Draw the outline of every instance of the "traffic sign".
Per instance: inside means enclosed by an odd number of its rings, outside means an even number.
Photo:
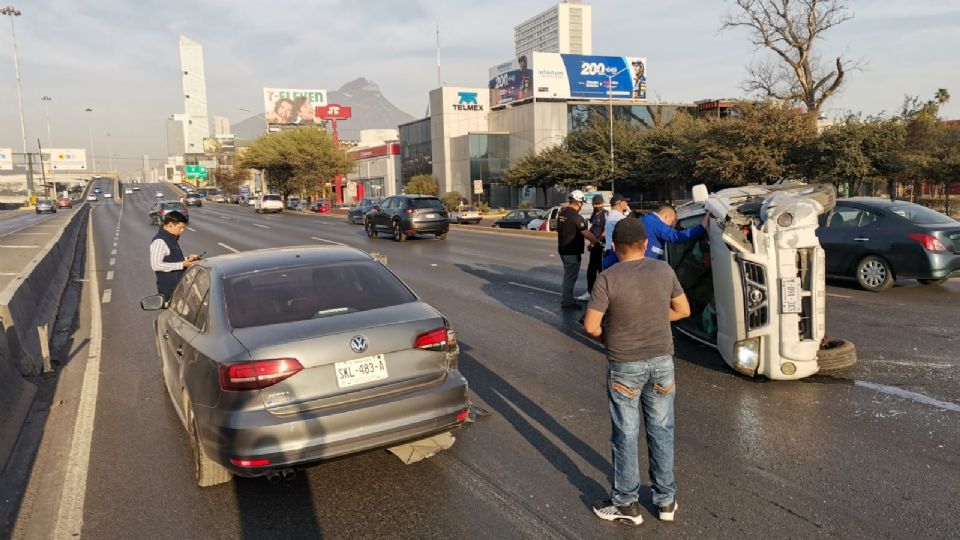
[[[206,179],[208,178],[206,166],[200,165],[186,165],[185,170],[187,179]]]
[[[473,193],[476,194],[481,194],[484,192],[483,189],[483,184],[482,180],[474,180],[473,183]]]

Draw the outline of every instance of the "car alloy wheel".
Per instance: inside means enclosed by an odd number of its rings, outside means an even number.
[[[400,222],[394,222],[393,233],[393,239],[398,242],[402,242],[406,240],[406,237],[401,228]]]
[[[372,222],[368,220],[365,225],[366,232],[369,238],[374,238],[377,236],[377,233],[374,226]]]
[[[884,290],[892,286],[894,281],[892,271],[887,262],[883,259],[879,257],[870,255],[861,260],[857,267],[856,276],[858,282],[863,289],[870,291],[875,292]]]

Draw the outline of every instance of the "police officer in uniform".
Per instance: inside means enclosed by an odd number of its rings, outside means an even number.
[[[592,248],[599,240],[590,232],[587,220],[579,213],[586,198],[583,192],[579,190],[575,190],[568,195],[569,205],[561,209],[557,219],[558,243],[558,253],[562,260],[564,271],[562,291],[561,309],[578,309],[583,307],[574,297],[574,289],[580,270],[586,239]]]
[[[199,261],[199,256],[192,254],[185,258],[178,242],[179,238],[186,227],[187,218],[183,213],[176,211],[168,212],[163,218],[162,226],[154,237],[149,247],[151,268],[155,272],[158,293],[164,296],[165,302],[169,301],[185,270]]]

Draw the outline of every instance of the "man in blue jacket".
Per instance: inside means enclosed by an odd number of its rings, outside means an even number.
[[[675,228],[677,221],[676,209],[671,205],[664,204],[656,212],[652,212],[643,217],[642,220],[648,236],[648,245],[644,257],[662,260],[664,259],[664,243],[682,243],[696,241],[704,235],[709,221],[709,214],[705,214],[702,223],[688,230],[680,231]]]

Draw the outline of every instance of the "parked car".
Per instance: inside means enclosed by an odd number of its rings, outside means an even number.
[[[226,201],[226,197],[222,194],[218,194],[213,197],[213,202],[220,203],[225,203]]]
[[[132,188],[125,188],[124,193],[125,194],[132,194],[133,192]]]
[[[296,208],[301,202],[300,197],[295,196],[291,196],[286,198],[285,204],[286,208],[291,210]]]
[[[278,194],[261,194],[255,199],[254,206],[255,212],[259,213],[274,212],[283,212],[283,206],[282,197]]]
[[[377,204],[383,199],[379,197],[365,197],[356,202],[353,206],[349,207],[347,211],[347,221],[351,224],[363,224],[364,216]]]
[[[389,232],[394,240],[401,242],[417,234],[434,234],[439,240],[445,240],[449,227],[449,219],[445,206],[436,196],[407,194],[390,197],[385,199],[379,204],[374,206],[365,216],[364,225],[368,236],[374,238],[381,232]]]
[[[95,194],[89,194],[86,198],[87,201],[96,201],[98,200],[98,196]]]
[[[473,206],[464,206],[450,212],[449,215],[451,223],[466,224],[477,224],[482,220],[482,216],[479,210]]]
[[[525,227],[529,230],[536,230],[550,232],[556,231],[557,227],[557,218],[561,209],[569,205],[565,203],[551,208],[542,212],[542,216],[531,219]],[[591,204],[585,204],[581,208],[580,214],[589,221],[593,211]],[[608,205],[604,207],[609,210]],[[609,198],[605,199],[609,202]]]
[[[509,212],[503,217],[495,221],[491,227],[498,228],[523,229],[534,219],[543,219],[545,214],[544,210],[534,209],[516,209]]]
[[[36,202],[35,210],[37,214],[46,213],[55,213],[57,209],[56,204],[52,200],[46,199],[41,199]]]
[[[165,214],[172,211],[177,211],[183,214],[189,222],[189,214],[188,210],[183,204],[178,201],[158,201],[149,209],[148,214],[151,225],[161,225]]]
[[[106,192],[108,193],[103,193],[103,197],[106,199],[108,199],[112,198],[112,193]]]
[[[321,198],[316,200],[311,203],[309,208],[311,212],[320,213],[327,213],[331,210],[332,206],[330,199]]]
[[[139,186],[135,186],[131,189],[136,192],[140,191],[140,187]]]
[[[459,428],[468,417],[467,382],[458,369],[459,347],[448,319],[417,297],[397,276],[367,254],[344,245],[261,250],[203,260],[187,271],[154,325],[161,377],[171,403],[190,439],[196,482],[202,487],[228,482],[232,476],[278,478],[320,461],[424,439]],[[163,296],[142,298],[141,305],[144,310],[163,309]]]
[[[863,289],[876,292],[891,287],[897,279],[916,279],[923,284],[939,284],[954,276],[960,276],[960,222],[933,210],[910,202],[873,198],[851,198],[838,201],[833,211],[821,217],[821,226],[816,232],[826,254],[826,274],[837,277],[853,277]]]
[[[56,200],[56,204],[57,208],[65,208],[72,209],[73,205],[73,200],[69,197],[61,197]]]
[[[189,206],[193,206],[202,207],[203,202],[203,198],[197,193],[187,193],[183,199],[184,205]]]
[[[841,371],[856,363],[855,346],[846,340],[825,337],[825,256],[817,237],[818,217],[832,209],[835,203],[835,191],[831,185],[784,184],[771,186],[749,186],[727,189],[711,194],[702,185],[694,187],[694,201],[677,209],[679,229],[689,229],[701,223],[706,212],[710,215],[708,234],[699,241],[666,245],[666,260],[673,267],[690,303],[692,315],[676,323],[677,330],[693,339],[717,348],[724,361],[736,371],[749,376],[764,376],[771,379],[799,379],[820,372]]]

